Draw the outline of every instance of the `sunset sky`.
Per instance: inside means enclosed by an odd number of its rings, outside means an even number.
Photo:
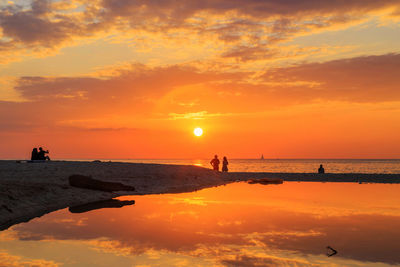
[[[0,1],[0,159],[28,158],[33,147],[44,146],[53,158],[211,158],[214,154],[225,155],[229,158],[258,158],[263,153],[265,158],[400,158],[400,0],[334,0],[326,1],[304,0],[196,0],[188,1],[156,0],[148,1],[118,0],[24,1]],[[205,132],[200,138],[192,132],[198,126]]]

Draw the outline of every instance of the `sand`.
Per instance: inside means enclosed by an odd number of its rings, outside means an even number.
[[[109,162],[86,162],[54,161],[42,163],[18,163],[14,161],[0,161],[0,230],[4,230],[17,223],[23,222],[55,210],[113,198],[117,196],[189,192],[208,187],[217,186],[237,181],[262,178],[281,179],[288,181],[342,182],[377,183],[400,183],[400,174],[326,174],[288,173],[219,173],[205,168],[194,166]],[[87,175],[99,180],[111,182],[118,182],[135,187],[135,191],[105,192],[71,187],[68,182],[68,177],[74,174]]]

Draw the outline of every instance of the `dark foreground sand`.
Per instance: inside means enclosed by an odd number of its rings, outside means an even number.
[[[0,230],[6,229],[12,225],[29,220],[55,210],[71,207],[124,195],[133,195],[190,192],[204,188],[226,184],[231,182],[265,178],[276,179],[282,179],[286,181],[343,182],[374,183],[400,183],[400,174],[335,174],[293,173],[218,173],[209,169],[193,166],[150,164],[108,162],[80,162],[54,161],[42,163],[18,163],[14,161],[0,161]],[[99,180],[111,182],[118,182],[135,187],[135,191],[104,192],[95,190],[76,188],[69,185],[68,177],[74,174],[87,175]]]

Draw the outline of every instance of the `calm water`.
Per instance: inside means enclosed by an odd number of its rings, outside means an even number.
[[[13,227],[0,233],[0,266],[28,266],[36,264],[40,266],[225,266],[395,266],[400,264],[400,185],[336,183],[307,183],[287,182],[281,185],[251,185],[244,183],[237,183],[190,193],[124,197],[120,199],[133,199],[137,202],[131,206],[95,210],[84,213],[70,213],[67,209],[58,211]],[[334,248],[339,253],[328,258],[328,246]]]
[[[274,160],[268,159],[264,160],[250,159],[229,159],[229,170],[237,172],[307,172],[309,173],[316,172],[320,164],[323,164],[326,172],[337,173],[400,173],[400,160],[385,160],[381,159],[373,160],[341,159],[337,160],[323,159],[282,159]],[[137,159],[135,160],[111,160],[114,161],[118,161],[142,163],[178,164],[189,165],[195,165],[210,168],[210,160],[177,160],[155,159],[149,159],[143,160]]]

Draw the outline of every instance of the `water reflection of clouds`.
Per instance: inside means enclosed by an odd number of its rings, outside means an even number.
[[[364,264],[368,262],[384,262],[390,264],[400,264],[400,252],[397,245],[400,239],[400,216],[379,214],[379,209],[370,214],[363,214],[345,205],[336,207],[337,211],[343,210],[342,216],[338,211],[332,214],[328,212],[316,213],[314,202],[323,201],[318,204],[324,206],[323,200],[310,197],[310,204],[306,200],[301,207],[294,205],[281,209],[279,203],[274,206],[275,200],[270,197],[271,190],[256,191],[260,188],[242,184],[235,191],[235,186],[227,186],[228,195],[218,189],[211,189],[190,194],[139,197],[136,206],[119,209],[107,209],[94,211],[83,214],[69,214],[65,211],[54,213],[27,224],[21,224],[13,227],[17,239],[32,240],[81,240],[88,243],[92,249],[126,257],[130,256],[156,258],[162,261],[188,257],[202,257],[211,258],[214,263],[231,266],[255,266],[272,262],[276,265],[292,266],[311,266],[309,262],[337,263],[351,259]],[[339,251],[339,255],[328,259],[324,254],[326,245],[330,245]],[[379,205],[379,200],[371,200],[367,206],[391,206]],[[302,190],[306,188],[303,184],[294,184],[295,189]],[[198,205],[195,201],[206,201],[208,205]],[[346,196],[342,194],[340,203],[346,203]],[[196,204],[192,204],[186,200],[194,199]],[[268,202],[269,207],[259,202]],[[309,191],[301,193],[313,194]],[[84,224],[76,223],[84,220]],[[252,205],[257,202],[261,205]]]
[[[56,267],[62,265],[53,261],[49,261],[41,259],[25,259],[22,257],[14,255],[12,255],[4,251],[0,250],[0,266],[15,267],[31,266],[38,267]]]
[[[207,259],[203,264],[197,266],[253,266],[325,266],[329,264],[329,266],[344,266],[341,264],[335,264],[326,260],[325,256],[321,255],[314,257],[320,264],[311,263],[306,260],[301,258],[301,255],[295,253],[276,251],[264,247],[229,245],[210,246],[198,245],[196,249],[187,251],[183,250],[173,252],[168,250],[156,250],[149,248],[148,250],[138,254],[139,251],[132,247],[130,247],[131,255],[136,254],[146,255],[148,259],[158,260],[159,264],[154,265],[152,264],[147,266],[169,266],[165,261],[172,258],[177,259],[189,256],[198,259]],[[102,247],[102,251],[108,253],[114,253],[121,256],[120,245],[119,243],[116,247],[112,248],[110,246]],[[172,266],[195,266],[192,261],[182,261],[183,265],[180,265],[176,263]],[[130,251],[125,248],[124,251]],[[117,243],[109,243],[113,245]],[[123,255],[128,257],[128,254]]]
[[[132,227],[128,232],[126,228],[116,229],[118,222],[104,221],[102,227],[70,227],[72,225],[48,224],[41,230],[35,227],[31,229],[21,228],[18,233],[19,238],[25,240],[56,239],[93,239],[103,236],[110,240],[98,242],[103,249],[108,248],[117,253],[130,253],[136,255],[144,253],[149,249],[166,250],[175,252],[190,251],[196,249],[197,244],[211,245],[215,244],[226,245],[242,245],[250,246],[255,245],[277,250],[287,250],[307,254],[319,255],[324,253],[324,246],[328,244],[334,244],[339,251],[346,251],[342,256],[360,260],[377,261],[392,263],[400,262],[400,255],[397,250],[397,244],[400,239],[399,232],[396,227],[400,222],[399,218],[387,216],[378,217],[369,215],[359,215],[344,217],[316,218],[305,214],[276,214],[268,213],[268,217],[270,221],[262,226],[262,222],[244,221],[221,224],[219,220],[215,220],[213,227],[206,228],[201,232],[196,232],[194,228],[182,225],[176,225],[172,222],[158,224],[159,231],[153,235],[148,231],[155,231],[153,227],[147,230],[147,234],[142,234],[145,229],[143,225],[138,225],[138,221],[133,221]],[[45,229],[53,228],[53,237],[46,236]],[[89,217],[88,225],[92,225],[96,219]],[[375,224],[380,221],[379,227]],[[302,216],[302,221],[297,220]],[[291,223],[296,221],[295,226]],[[86,234],[91,231],[91,235]]]
[[[140,249],[140,244],[130,245],[131,246],[126,246],[119,241],[117,240],[110,240],[103,238],[102,239],[92,240],[86,242],[91,248],[101,252],[110,253],[114,254],[118,256],[124,256],[137,255],[145,253],[148,251],[148,248],[144,249]]]
[[[189,210],[185,210],[187,211],[180,211],[173,213],[171,213],[170,218],[170,220],[175,220],[175,219],[180,217],[183,216],[187,217],[191,217],[195,219],[199,219],[199,214],[197,212]]]
[[[55,219],[54,218],[53,223],[57,223],[66,224],[73,226],[86,226],[88,218],[86,217],[82,217],[84,218],[75,218],[77,219],[67,218]]]
[[[101,236],[109,240],[98,242],[103,249],[108,248],[117,253],[130,253],[136,255],[143,253],[150,249],[164,250],[178,252],[194,250],[199,244],[210,245],[217,244],[221,245],[260,246],[276,250],[287,250],[307,254],[319,255],[324,253],[324,249],[327,244],[332,244],[340,251],[345,251],[345,254],[341,256],[363,261],[376,261],[394,263],[400,263],[400,256],[397,246],[400,236],[397,227],[400,222],[399,217],[387,216],[359,215],[340,217],[318,218],[305,214],[282,214],[266,213],[266,220],[223,221],[217,219],[207,227],[203,227],[195,222],[192,226],[175,224],[173,220],[159,220],[159,218],[153,217],[159,223],[143,221],[144,224],[154,225],[147,229],[137,220],[132,220],[132,224],[129,230],[125,227],[118,228],[118,221],[111,221],[103,220],[96,216],[88,218],[87,226],[79,226],[67,223],[63,225],[60,221],[47,223],[42,222],[43,226],[35,225],[31,228],[22,227],[18,229],[18,238],[25,240],[58,239],[95,239]],[[47,229],[52,229],[52,236],[46,235]],[[92,225],[101,221],[102,226]]]
[[[190,205],[195,205],[206,206],[209,201],[208,201],[203,198],[198,197],[195,197],[191,198],[174,198],[168,202],[171,204],[177,204],[182,203]]]
[[[221,260],[221,263],[227,266],[243,267],[256,266],[296,266],[300,267],[313,266],[317,266],[319,265],[309,263],[301,260],[287,259],[275,257],[261,256],[250,256],[243,254],[245,255],[237,255],[232,259],[225,259]]]
[[[228,245],[218,246],[210,246],[198,245],[196,249],[187,251],[183,250],[172,252],[168,250],[155,250],[149,247],[147,251],[142,251],[137,247],[122,247],[120,243],[114,242],[101,241],[99,242],[90,242],[91,248],[107,253],[113,253],[116,255],[126,256],[133,255],[146,255],[147,259],[158,260],[164,260],[168,258],[176,258],[188,256],[208,259],[209,266],[292,266],[319,266],[319,265],[308,263],[306,260],[298,259],[299,255],[287,253],[282,255],[274,255],[276,252],[264,248],[244,247]],[[187,261],[183,266],[193,266]],[[161,262],[159,265],[164,266]]]

